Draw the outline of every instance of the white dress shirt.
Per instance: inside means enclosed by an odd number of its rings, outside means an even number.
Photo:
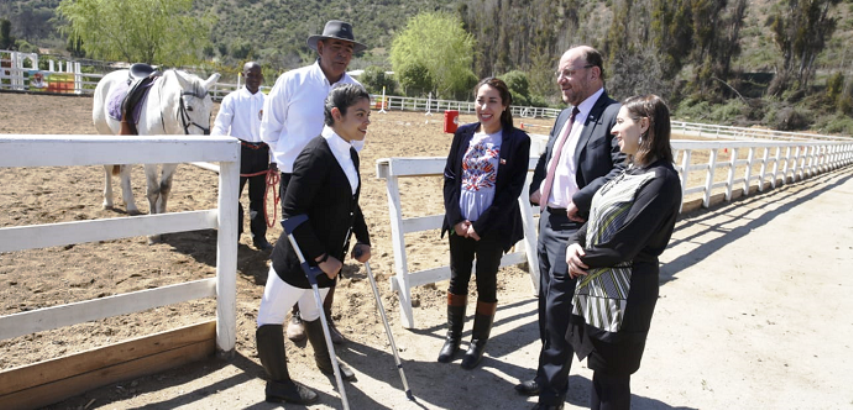
[[[225,96],[221,103],[211,134],[215,136],[232,136],[244,141],[252,143],[262,142],[260,134],[260,126],[264,101],[264,94],[259,90],[254,95],[244,87]]]
[[[556,168],[552,187],[547,206],[553,208],[566,209],[572,201],[572,197],[579,189],[576,178],[577,165],[575,161],[575,156],[580,136],[584,129],[584,125],[591,110],[604,91],[603,87],[576,107],[580,110],[575,117],[570,135],[565,143]],[[569,126],[569,121],[566,121],[558,136],[563,134],[565,127]],[[551,163],[557,156],[553,154],[546,169],[550,169]],[[543,190],[544,180],[540,186],[540,192]]]
[[[358,175],[350,151],[353,145],[348,142],[341,137],[330,127],[324,125],[321,135],[325,138],[331,149],[334,156],[346,175],[350,184],[352,191],[354,196],[359,186]]]
[[[286,72],[279,77],[266,99],[264,106],[264,112],[260,127],[261,139],[270,146],[274,160],[277,164],[280,171],[284,173],[292,173],[295,159],[310,140],[320,134],[324,127],[324,102],[329,92],[334,85],[347,83],[360,84],[346,73],[334,84],[329,83],[317,60],[313,65],[308,66]]]

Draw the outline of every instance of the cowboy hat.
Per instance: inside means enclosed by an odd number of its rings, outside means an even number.
[[[317,43],[319,40],[332,39],[337,39],[347,41],[353,43],[353,53],[358,53],[367,49],[367,46],[354,40],[354,36],[351,23],[333,20],[326,23],[322,35],[316,35],[310,36],[307,40],[307,45],[312,49],[317,51]]]

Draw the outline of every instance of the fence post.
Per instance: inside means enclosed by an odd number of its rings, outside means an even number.
[[[392,236],[392,245],[394,253],[395,276],[391,278],[392,284],[392,289],[397,289],[400,299],[400,303],[402,326],[408,329],[414,328],[414,322],[408,274],[407,260],[405,244],[405,236],[402,224],[402,208],[398,181],[398,177],[390,175],[390,163],[386,163],[384,173],[386,177],[386,188],[388,199]]]
[[[729,161],[729,167],[726,186],[726,201],[731,201],[732,197],[734,177],[736,169],[738,156],[738,148],[732,148]]]
[[[692,149],[685,149],[682,158],[682,176],[681,183],[682,193],[686,191],[689,178],[689,172],[691,157]],[[684,198],[685,194],[682,194],[681,205],[680,204],[679,212],[680,214],[683,208]]]
[[[523,239],[527,261],[535,295],[539,295],[539,291],[540,275],[537,248],[537,237],[532,208],[529,199],[529,187],[532,177],[532,173],[528,173],[521,195],[518,199],[521,208],[524,237]]]
[[[759,186],[758,188],[759,192],[763,192],[764,188],[764,182],[766,174],[767,166],[770,156],[769,158],[770,147],[764,147],[764,154],[762,160],[762,164],[760,168],[759,179]]]
[[[703,206],[706,208],[710,207],[711,194],[714,178],[718,153],[718,148],[713,148],[710,153],[708,165],[709,167],[706,179],[705,190],[703,201]]]
[[[750,147],[748,153],[747,166],[745,172],[743,192],[743,195],[746,196],[749,194],[751,174],[751,172],[755,155],[755,147]],[[759,178],[759,191],[761,188],[762,180]],[[763,170],[763,164],[762,167]]]
[[[236,342],[236,303],[237,231],[237,205],[234,199],[238,198],[239,176],[240,165],[239,146],[234,140],[234,149],[238,151],[237,161],[220,163],[219,183],[220,187],[218,201],[219,210],[218,217],[217,254],[217,280],[216,284],[217,302],[217,318],[216,341],[219,357],[229,358],[234,354]]]

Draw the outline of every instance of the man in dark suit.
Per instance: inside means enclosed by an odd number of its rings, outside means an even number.
[[[562,409],[568,387],[568,377],[573,351],[565,339],[576,281],[569,277],[565,256],[568,237],[577,231],[587,218],[593,196],[604,183],[618,174],[625,165],[625,156],[621,153],[616,140],[610,133],[620,107],[619,103],[609,97],[604,89],[603,61],[600,52],[588,46],[579,46],[566,51],[561,58],[556,76],[563,100],[571,106],[559,115],[552,130],[545,153],[539,158],[530,189],[532,203],[540,205],[541,210],[538,249],[540,264],[539,313],[540,338],[542,343],[536,377],[532,380],[525,381],[515,387],[519,393],[530,396],[539,395],[539,400],[534,409]]]

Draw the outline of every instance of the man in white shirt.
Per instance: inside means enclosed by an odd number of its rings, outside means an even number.
[[[332,87],[339,84],[360,84],[345,72],[354,54],[366,50],[366,46],[355,41],[352,26],[348,23],[334,20],[326,23],[322,35],[309,36],[306,44],[318,53],[319,58],[312,65],[289,71],[280,76],[266,99],[260,130],[262,140],[271,147],[274,162],[281,174],[280,196],[284,199],[295,159],[310,140],[320,135],[324,125],[324,102]],[[304,327],[298,313],[298,306],[294,306],[293,316],[287,330],[288,338],[295,341],[303,340],[305,336]],[[335,287],[331,287],[324,302],[324,309],[329,320],[332,339],[335,343],[342,343],[344,339],[331,320],[331,311]],[[359,150],[360,144],[353,144]]]
[[[264,104],[264,94],[258,90],[264,78],[260,65],[254,62],[247,62],[243,68],[242,74],[245,80],[245,87],[229,94],[223,99],[211,135],[231,135],[241,140],[241,173],[238,195],[242,195],[242,190],[248,181],[249,187],[250,219],[250,227],[254,246],[260,250],[271,250],[272,246],[266,239],[267,224],[264,215],[264,200],[266,185],[266,173],[270,167],[269,147],[261,140],[260,127]],[[238,240],[243,231],[243,220],[244,210],[238,196]]]

